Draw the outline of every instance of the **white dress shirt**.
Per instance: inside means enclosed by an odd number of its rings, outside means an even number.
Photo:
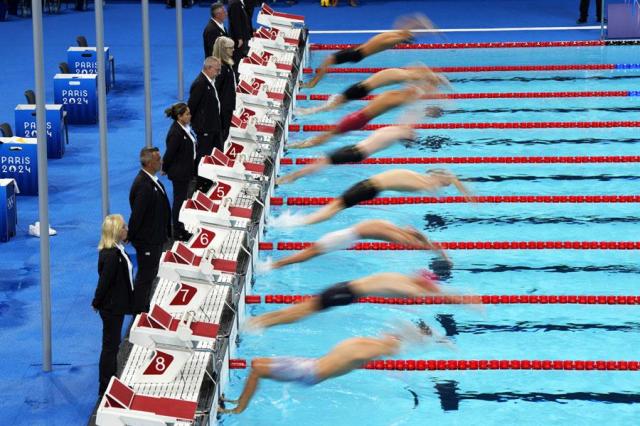
[[[120,251],[125,259],[127,263],[130,285],[132,290],[134,289],[133,278],[133,267],[131,261],[122,244],[116,242],[116,246]]]

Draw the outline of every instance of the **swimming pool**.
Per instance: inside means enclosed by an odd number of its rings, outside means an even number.
[[[630,424],[638,420],[640,393],[636,372],[612,371],[357,371],[310,388],[264,380],[248,410],[239,416],[223,416],[224,425],[351,425],[357,422],[370,425],[467,424]],[[637,306],[577,304],[515,304],[488,305],[484,315],[453,305],[412,306],[357,304],[321,313],[296,324],[275,327],[259,335],[242,334],[237,357],[248,359],[257,356],[321,356],[339,341],[352,336],[375,336],[398,319],[426,321],[455,340],[458,351],[413,349],[396,359],[526,360],[636,360],[640,339]],[[636,295],[640,272],[636,250],[593,250],[467,249],[448,251],[455,265],[449,271],[431,253],[416,251],[339,251],[256,277],[253,294],[314,294],[337,282],[385,271],[408,273],[422,267],[432,267],[447,284],[485,295],[597,295],[618,296]],[[559,203],[526,202],[473,204],[452,203],[358,206],[342,212],[326,223],[300,228],[268,229],[263,241],[312,242],[323,234],[371,218],[388,219],[399,225],[413,225],[437,241],[638,241],[638,203],[588,203],[575,201]],[[398,167],[416,170],[445,166],[466,180],[477,195],[636,195],[640,188],[638,161],[621,163],[428,164],[335,166],[276,190],[278,197],[334,197],[354,183],[376,173]],[[419,141],[409,147],[397,144],[374,157],[408,157],[639,156],[638,127],[580,128],[542,129],[448,129],[418,130]],[[497,123],[523,122],[636,121],[640,98],[628,96],[588,97],[561,97],[555,98],[511,99],[466,99],[440,103],[446,113],[432,123],[474,122]],[[424,50],[389,51],[364,60],[358,67],[401,66],[417,60],[435,66],[627,63],[638,57],[639,47],[608,47],[568,48]],[[638,90],[640,79],[639,69],[615,70],[447,73],[457,93],[544,92]],[[315,89],[302,93],[335,94],[367,74],[329,74]],[[317,148],[288,152],[288,158],[311,157],[360,140],[370,132],[354,132]],[[332,124],[345,114],[365,105],[354,101],[337,111],[298,118],[298,124]],[[247,371],[233,369],[227,395],[234,397],[240,393]],[[315,206],[272,207],[272,214],[310,212]],[[282,308],[284,305],[249,305],[248,313],[254,315]],[[374,123],[397,123],[398,111],[377,118]],[[293,142],[311,136],[309,132],[289,134]],[[278,258],[292,252],[275,250],[261,253]],[[326,53],[320,50],[311,57],[315,67]],[[318,101],[301,101],[300,106],[317,105]],[[282,174],[301,166],[282,166]],[[407,195],[388,192],[381,196]],[[457,195],[448,189],[442,195]]]

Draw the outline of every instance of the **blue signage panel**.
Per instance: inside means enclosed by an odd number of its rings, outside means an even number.
[[[55,104],[61,104],[67,112],[67,123],[72,124],[93,124],[97,122],[97,82],[95,74],[56,74],[54,77],[54,100]]]
[[[9,137],[11,138],[0,138],[0,178],[8,178],[15,179],[21,195],[38,195],[37,140],[32,138]]]
[[[14,181],[13,179],[0,179],[0,242],[6,242],[12,237],[16,235],[17,216],[16,193]]]
[[[71,72],[78,74],[97,74],[97,60],[96,47],[70,47],[67,51],[67,61]],[[109,48],[105,46],[105,73],[106,89],[108,93],[111,84],[111,65],[109,59]]]
[[[65,138],[63,114],[63,109],[62,105],[46,105],[46,121],[47,143],[47,158],[62,158],[65,151]],[[15,108],[15,133],[17,137],[33,138],[37,137],[35,105],[20,104]]]

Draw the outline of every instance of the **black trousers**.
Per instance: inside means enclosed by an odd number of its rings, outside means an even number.
[[[121,339],[121,334],[124,318],[124,314],[115,314],[104,311],[100,311],[100,315],[103,323],[102,344],[102,349],[99,362],[99,395],[104,394],[111,378],[116,374],[117,368],[117,355]]]
[[[581,0],[580,3],[580,19],[585,20],[588,18],[588,14],[590,2],[592,0]],[[602,5],[601,0],[595,0],[596,6],[596,16],[598,20],[600,20],[602,16]]]
[[[222,151],[223,147],[221,137],[221,131],[212,131],[214,132],[201,133],[197,133],[197,153],[196,164],[198,164],[201,158],[206,155],[211,155],[213,148],[217,148]]]
[[[172,180],[173,192],[173,196],[172,213],[173,225],[174,237],[175,239],[176,233],[180,233],[184,231],[184,226],[179,220],[179,214],[181,207],[183,203],[188,197],[189,187],[190,181],[180,181]]]
[[[241,61],[244,57],[248,56],[249,48],[248,41],[243,41],[243,45],[239,48],[236,48],[233,53],[232,58],[234,62],[233,69],[237,76],[238,72],[238,68]]]
[[[135,313],[145,312],[149,311],[152,284],[158,273],[160,258],[162,254],[162,245],[146,245],[144,246],[134,246],[136,250],[137,267],[138,267],[134,285],[134,309]]]
[[[233,113],[233,110],[222,110],[221,115],[221,138],[223,147],[221,149],[224,153],[224,144],[229,134],[229,130],[231,125],[231,121]]]

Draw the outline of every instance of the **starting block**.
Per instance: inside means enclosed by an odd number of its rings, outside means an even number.
[[[202,192],[198,191],[193,195],[192,199],[186,200],[183,204],[179,215],[179,219],[185,226],[192,227],[215,225],[225,227],[247,229],[248,226],[252,219],[252,209],[236,206],[231,206],[231,198],[224,198],[221,203],[219,199],[215,199],[217,195],[225,193],[225,187],[234,187],[225,183],[223,187],[219,181],[216,186],[210,189],[212,195],[208,196]]]
[[[244,105],[257,105],[272,108],[281,109],[287,93],[287,84],[286,80],[269,78],[266,77],[260,78],[245,75],[241,75],[240,80],[236,89],[236,93],[237,99],[241,100]]]
[[[238,107],[232,116],[231,122],[230,133],[231,137],[247,138],[261,141],[262,142],[274,142],[276,135],[275,135],[278,124],[274,120],[268,117],[265,110],[262,110],[263,114],[261,118],[257,113],[257,108],[250,109],[246,107],[242,107],[239,111]]]
[[[193,314],[187,314],[181,319],[176,318],[157,305],[153,305],[148,313],[141,313],[135,318],[130,331],[129,339],[131,343],[150,349],[162,348],[167,346],[192,350],[197,348],[198,344],[202,342],[214,343],[218,335],[219,325],[207,322],[193,321]]]
[[[197,402],[172,398],[158,397],[137,394],[134,390],[115,377],[112,377],[108,387],[100,402],[97,412],[96,424],[102,426],[142,425],[147,426],[162,426],[182,421],[192,422],[196,419]]]
[[[216,258],[213,250],[204,252],[202,256],[197,255],[181,242],[174,242],[173,247],[164,253],[160,262],[158,276],[173,281],[179,281],[183,277],[192,278],[205,281],[209,281],[211,277],[218,277],[222,274],[236,274],[238,261]]]
[[[301,29],[279,29],[275,27],[268,28],[263,26],[258,29],[254,34],[253,39],[257,39],[255,43],[260,41],[264,46],[280,50],[285,50],[291,52],[296,52],[300,46],[301,42]]]
[[[267,180],[264,174],[265,168],[264,162],[262,164],[244,161],[245,154],[237,154],[235,161],[219,150],[214,148],[211,155],[202,157],[198,169],[198,175],[208,179],[215,180],[226,177],[242,180],[249,180],[254,181]]]
[[[193,355],[193,351],[182,349],[156,349],[151,352],[147,362],[142,365],[135,378],[135,383],[168,383],[173,382],[180,373],[189,359]]]
[[[181,279],[180,282],[176,283],[175,290],[169,301],[165,306],[172,312],[177,313],[181,313],[198,310],[202,305],[207,297],[211,288],[209,283],[203,283],[186,279]]]
[[[257,17],[257,22],[262,25],[273,28],[280,28],[284,29],[291,28],[300,28],[305,27],[304,16],[300,15],[290,14],[278,12],[275,11],[264,2]]]

